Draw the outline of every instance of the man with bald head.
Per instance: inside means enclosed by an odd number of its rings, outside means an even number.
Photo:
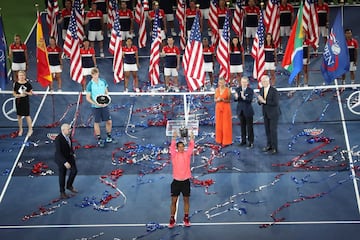
[[[270,80],[269,76],[265,75],[261,79],[262,89],[261,87],[260,92],[258,96],[258,102],[262,107],[264,122],[265,129],[267,140],[267,145],[262,150],[271,154],[278,154],[278,142],[277,131],[278,119],[280,114],[279,101],[279,96],[278,92],[275,88],[270,85]]]
[[[77,170],[74,151],[72,146],[72,142],[70,134],[71,132],[71,127],[68,123],[61,124],[61,132],[55,139],[55,162],[57,163],[59,172],[59,180],[60,194],[60,198],[65,199],[69,197],[65,192],[65,181],[67,170],[71,170],[66,184],[66,188],[73,193],[79,192],[73,187],[73,183],[77,173]]]

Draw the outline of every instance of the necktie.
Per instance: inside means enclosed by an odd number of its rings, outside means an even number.
[[[67,141],[69,146],[71,146],[70,138],[67,136],[65,136],[66,141]]]

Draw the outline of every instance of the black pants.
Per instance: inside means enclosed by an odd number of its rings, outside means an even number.
[[[264,116],[264,120],[265,130],[267,138],[267,146],[271,148],[271,149],[278,150],[278,141],[277,132],[278,118],[268,118],[265,114]]]
[[[62,164],[58,164],[59,170],[59,181],[60,191],[61,193],[65,192],[65,182],[67,170],[71,171],[70,172],[68,179],[66,183],[66,188],[70,188],[70,190],[73,186],[73,183],[75,178],[77,174],[77,169],[75,161],[71,161],[70,164],[71,164],[71,168],[70,169],[66,169],[66,167]]]
[[[249,117],[247,117],[241,112],[239,116],[239,117],[241,124],[241,142],[243,143],[247,142],[246,141],[247,138],[250,144],[254,143],[254,139],[253,122],[253,116]]]

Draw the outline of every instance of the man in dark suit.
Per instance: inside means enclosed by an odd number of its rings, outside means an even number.
[[[262,105],[264,121],[266,135],[267,137],[267,146],[263,148],[263,152],[268,152],[272,154],[277,154],[278,150],[278,144],[277,129],[278,121],[280,113],[279,102],[279,96],[278,92],[275,87],[270,86],[270,81],[269,76],[265,75],[261,79],[262,88],[260,90],[260,95],[258,95],[258,102]]]
[[[246,145],[246,139],[248,140],[248,144],[247,148],[254,148],[254,140],[253,121],[254,111],[252,106],[252,102],[254,94],[253,89],[248,86],[249,82],[248,77],[242,77],[240,83],[242,84],[235,90],[234,99],[238,102],[236,111],[241,123],[241,141],[240,146]]]
[[[71,170],[66,184],[66,188],[72,192],[77,193],[78,191],[73,187],[73,183],[77,173],[77,169],[75,159],[70,133],[71,133],[71,129],[70,125],[65,123],[61,127],[61,132],[55,139],[55,162],[57,163],[59,171],[60,198],[64,199],[69,197],[65,192],[65,181],[67,170]]]

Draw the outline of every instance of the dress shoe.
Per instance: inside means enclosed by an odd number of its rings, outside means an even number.
[[[268,147],[264,147],[262,150],[263,152],[267,152],[273,149],[270,148],[272,147],[266,146]]]
[[[269,153],[273,155],[278,153],[279,152],[275,149],[272,149],[272,151],[271,149]]]
[[[60,195],[61,200],[62,199],[66,199],[70,197],[64,192],[61,192]]]
[[[251,149],[254,148],[254,144],[253,143],[249,143],[247,147],[247,149]]]
[[[73,188],[66,188],[73,193],[78,193],[78,190],[72,187]]]
[[[239,145],[239,146],[243,146],[246,145],[246,142],[241,142]]]

